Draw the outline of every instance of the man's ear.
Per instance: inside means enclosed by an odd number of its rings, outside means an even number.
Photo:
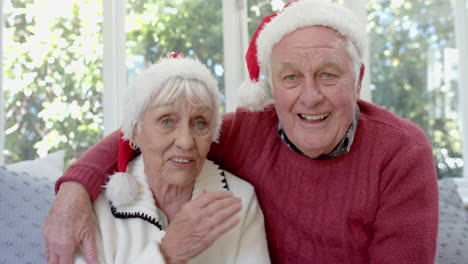
[[[362,84],[365,72],[365,66],[363,62],[360,67],[359,78],[357,83],[356,92],[358,96],[359,97],[360,97],[361,87],[362,89]]]

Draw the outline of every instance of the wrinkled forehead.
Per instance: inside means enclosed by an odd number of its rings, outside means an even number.
[[[272,52],[274,52],[275,48],[279,46],[283,48],[298,48],[321,47],[329,47],[338,48],[342,46],[347,42],[347,38],[334,29],[326,26],[315,25],[311,26],[300,28],[290,33],[285,35],[280,41],[273,46]]]
[[[214,108],[216,103],[213,101],[215,96],[211,90],[202,82],[196,79],[190,78],[182,78],[178,77],[176,78],[171,78],[165,82],[160,90],[153,95],[150,105],[158,106],[171,105],[177,106],[188,103],[192,106]]]
[[[153,122],[157,121],[161,119],[169,118],[179,120],[192,120],[202,118],[211,123],[213,119],[213,114],[212,107],[200,104],[201,105],[194,105],[185,98],[177,99],[177,103],[162,104],[152,105],[146,109],[141,118],[140,121],[145,122]]]
[[[199,112],[212,111],[213,109],[212,105],[207,104],[202,101],[197,99],[193,100],[189,100],[186,96],[182,96],[180,97],[175,99],[174,101],[170,102],[161,103],[155,104],[154,103],[150,105],[147,110],[155,111],[158,110],[164,111],[179,112],[183,110],[181,109],[187,109],[191,112]]]

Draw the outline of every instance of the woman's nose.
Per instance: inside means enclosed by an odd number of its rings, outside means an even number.
[[[194,138],[193,131],[191,130],[189,125],[184,125],[182,126],[178,126],[175,132],[176,139],[175,140],[176,145],[181,148],[185,150],[189,150],[193,148],[194,144]]]

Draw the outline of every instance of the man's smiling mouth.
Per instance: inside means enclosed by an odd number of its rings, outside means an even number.
[[[297,114],[302,120],[307,122],[314,121],[320,121],[326,119],[330,114],[330,112],[326,112],[328,113],[325,113],[317,115]]]

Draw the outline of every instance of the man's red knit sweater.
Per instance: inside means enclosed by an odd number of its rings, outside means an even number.
[[[358,101],[361,113],[353,144],[349,153],[329,160],[314,160],[296,153],[286,146],[276,134],[278,123],[274,105],[270,105],[262,112],[253,112],[243,109],[224,115],[220,143],[212,145],[208,158],[234,174],[248,181],[255,187],[259,201],[264,213],[269,250],[273,263],[434,263],[438,220],[438,201],[437,180],[431,147],[424,132],[417,126],[382,108],[363,101]],[[119,133],[115,132],[90,150],[77,162],[69,168],[64,176],[58,181],[57,188],[62,181],[78,181],[85,185],[94,200],[97,196],[108,175],[116,170]]]

